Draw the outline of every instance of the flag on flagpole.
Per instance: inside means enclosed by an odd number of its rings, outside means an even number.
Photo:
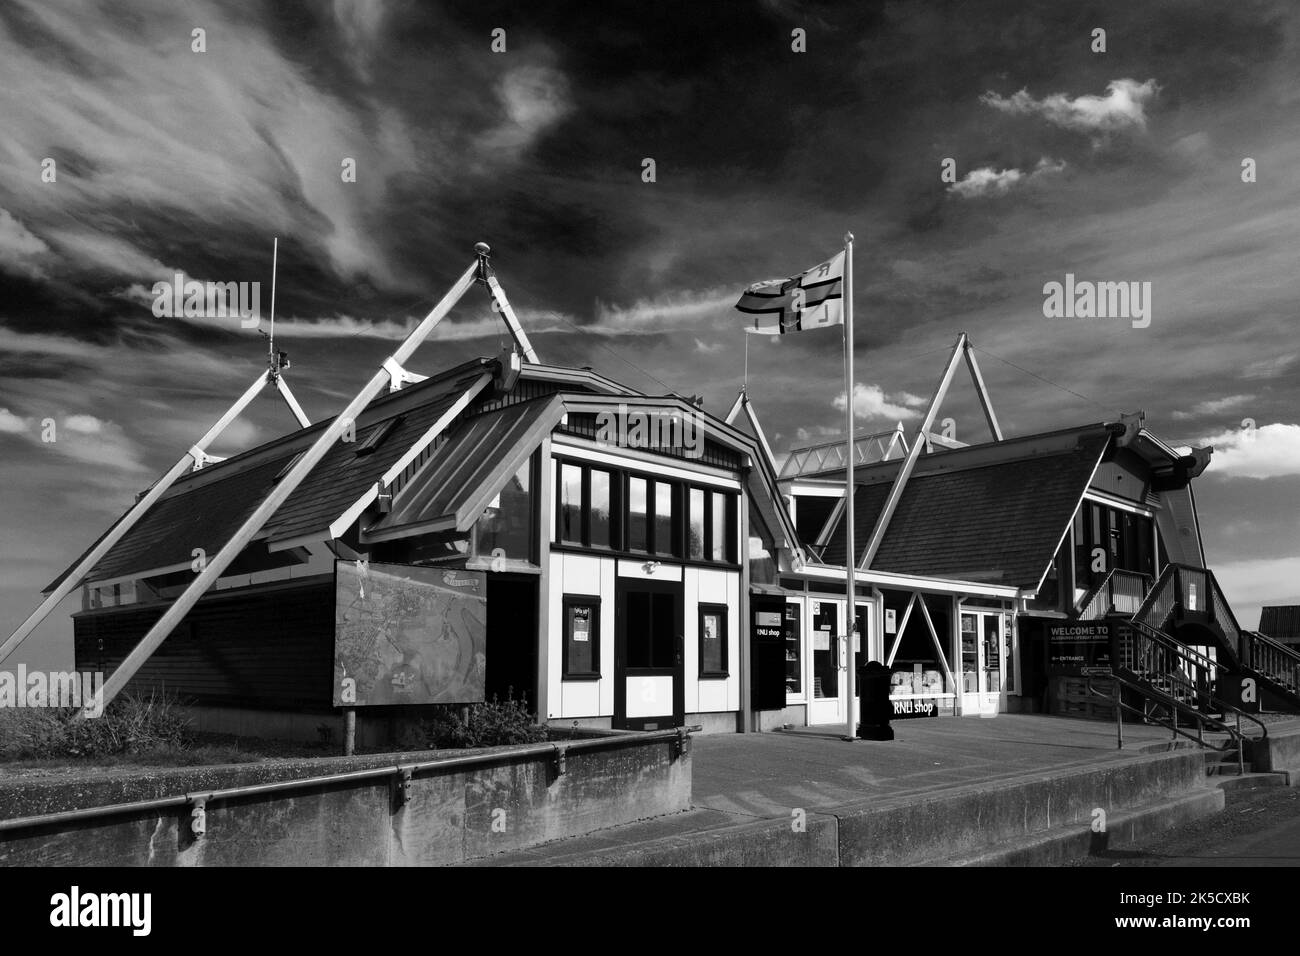
[[[737,310],[754,316],[754,327],[745,331],[774,335],[844,324],[843,297],[845,255],[842,251],[829,260],[791,278],[766,280],[749,286],[735,306]]]

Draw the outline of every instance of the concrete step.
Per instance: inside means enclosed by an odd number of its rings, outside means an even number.
[[[1051,866],[1084,856],[1130,845],[1174,827],[1221,811],[1225,805],[1225,791],[1216,787],[1207,787],[1159,800],[1136,808],[1112,811],[1104,821],[1104,830],[1095,832],[1088,826],[1065,826],[1007,841],[987,851],[957,858],[938,858],[914,864],[920,866]]]
[[[1235,767],[1230,775],[1223,775],[1212,778],[1213,785],[1225,790],[1248,789],[1263,787],[1289,787],[1295,785],[1295,779],[1298,775],[1287,771],[1254,773],[1250,772],[1240,775],[1236,774]]]
[[[1129,841],[1222,809],[1226,796],[1221,788],[1204,786],[1204,759],[1197,753],[1178,748],[1174,752],[1140,755],[1091,767],[1027,774],[1010,781],[961,785],[920,795],[886,797],[820,809],[796,816],[763,818],[700,808],[684,813],[477,861],[473,865],[648,866],[908,866],[918,861],[949,865],[958,857],[1016,864],[1027,847],[1047,846],[1023,856],[1026,862],[1074,857],[1090,850],[1094,821],[1104,820],[1109,840]]]

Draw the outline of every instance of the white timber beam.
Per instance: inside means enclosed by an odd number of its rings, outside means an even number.
[[[369,404],[392,380],[386,361],[347,406],[322,432],[220,550],[210,558],[205,567],[107,679],[92,702],[83,707],[80,716],[100,712],[123,688],[166,638],[282,505]],[[408,360],[437,324],[448,314],[474,282],[481,264],[476,260],[390,357],[399,368]]]

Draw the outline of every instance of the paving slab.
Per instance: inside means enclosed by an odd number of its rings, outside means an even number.
[[[1012,781],[1027,774],[1083,767],[1121,759],[1171,743],[1171,733],[1157,726],[1125,725],[1125,749],[1117,749],[1115,726],[1111,723],[1038,715],[1001,715],[989,718],[940,717],[893,723],[896,740],[844,742],[838,728],[803,728],[777,733],[696,736],[692,741],[693,806],[762,818],[788,815],[791,808],[826,809],[876,796],[893,797],[924,794],[972,784]]]

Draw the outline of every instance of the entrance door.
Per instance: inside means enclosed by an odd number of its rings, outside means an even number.
[[[537,580],[536,576],[489,573],[487,577],[487,601],[491,609],[486,626],[486,649],[485,698],[524,700],[531,713],[537,709]]]
[[[980,627],[979,642],[979,710],[981,714],[997,714],[1004,706],[1004,698],[1007,687],[1006,676],[1009,641],[1008,643],[1007,615],[999,613],[978,614]]]
[[[842,609],[844,603],[831,599],[814,599],[810,600],[811,652],[811,695],[809,701],[809,724],[831,724],[845,720],[841,690],[844,683],[840,660]]]
[[[856,604],[857,634],[851,637],[845,633],[845,601],[813,599],[811,603],[812,645],[812,694],[810,699],[809,724],[826,724],[843,723],[846,719],[847,678],[846,669],[850,666],[856,668],[862,661],[862,647],[870,648],[870,616],[867,604]],[[855,693],[860,703],[861,690],[855,681]],[[855,715],[861,715],[860,706],[855,702]],[[847,652],[851,645],[854,649],[851,660]]]
[[[616,587],[615,692],[613,727],[620,729],[652,730],[683,726],[684,722],[684,645],[683,590],[681,582],[659,582],[620,578]]]

